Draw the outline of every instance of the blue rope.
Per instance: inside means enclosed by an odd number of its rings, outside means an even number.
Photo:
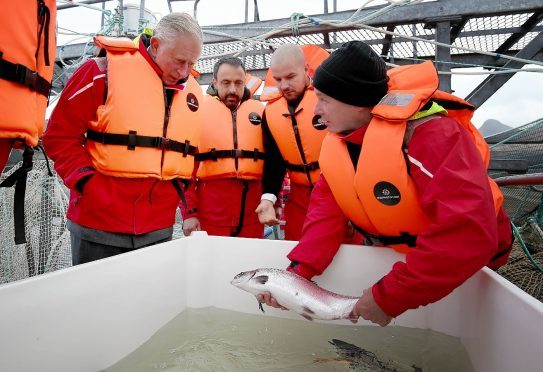
[[[300,36],[299,29],[299,21],[301,17],[306,17],[301,13],[293,13],[290,18],[291,22],[291,28],[293,36],[298,37]]]

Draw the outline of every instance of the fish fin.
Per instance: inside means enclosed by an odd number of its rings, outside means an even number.
[[[263,307],[262,302],[258,301],[258,305],[260,310],[261,310],[262,313],[265,313],[265,311]]]
[[[261,275],[253,278],[257,283],[262,284],[266,284],[269,278],[267,275]]]
[[[304,312],[304,313],[315,314],[314,311],[313,311],[309,308],[305,306],[302,307],[302,308]]]
[[[310,321],[313,321],[313,318],[310,316],[306,314],[301,314],[301,316],[302,316],[306,319]]]

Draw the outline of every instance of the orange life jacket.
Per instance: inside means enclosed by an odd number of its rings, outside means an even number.
[[[250,93],[250,97],[253,97],[261,85],[263,80],[256,76],[254,76],[248,73],[246,73],[245,83],[245,87],[248,89]]]
[[[28,146],[36,146],[43,131],[44,118],[52,80],[56,49],[56,38],[55,34],[56,18],[56,0],[26,0],[4,4],[0,13],[0,67],[0,138],[16,138],[23,139]]]
[[[98,107],[96,121],[91,122],[87,137],[86,148],[91,156],[94,167],[103,174],[120,177],[135,178],[144,178],[151,177],[166,180],[177,178],[187,179],[191,177],[194,165],[194,155],[198,146],[202,120],[200,105],[202,100],[201,88],[191,75],[188,80],[184,90],[175,92],[169,112],[165,109],[165,90],[161,79],[141,54],[130,39],[107,37],[95,37],[95,44],[107,51],[108,70],[107,74],[108,94],[105,104]]]
[[[327,133],[325,125],[320,122],[320,117],[313,113],[317,100],[314,89],[311,85],[306,91],[293,116],[289,112],[287,100],[283,97],[267,104],[265,111],[266,119],[271,133],[285,162],[290,180],[294,183],[306,186],[314,186],[320,175],[320,170],[318,160],[323,140]]]
[[[308,72],[309,77],[312,78],[316,69],[329,55],[327,51],[316,45],[302,45],[301,48],[309,71]],[[266,76],[262,93],[259,100],[264,101],[271,102],[282,97],[281,91],[277,88],[270,68],[266,75]]]
[[[365,134],[356,171],[353,167],[345,142],[337,134],[329,134],[324,140],[319,161],[324,175],[338,204],[349,219],[370,236],[375,236],[384,244],[405,252],[408,246],[415,246],[416,237],[430,222],[421,208],[416,186],[409,175],[403,151],[404,141],[408,120],[430,100],[434,100],[448,110],[449,116],[455,118],[461,126],[469,132],[483,159],[484,165],[488,166],[489,152],[488,145],[470,121],[474,110],[473,106],[461,99],[445,92],[437,91],[439,81],[433,64],[429,61],[422,64],[399,67],[389,71],[389,92],[372,111],[373,116]],[[497,213],[501,207],[504,198],[493,180],[489,178]]]
[[[288,174],[291,182],[306,186],[313,186],[317,180],[320,174],[318,159],[322,142],[326,134],[326,126],[320,122],[319,117],[313,114],[316,103],[316,97],[313,87],[309,86],[306,90],[303,98],[296,110],[294,116],[290,115],[287,102],[283,97],[280,91],[276,86],[270,69],[267,73],[264,87],[259,100],[268,102],[266,109],[266,120],[283,158],[286,162]],[[308,76],[312,77],[316,69],[329,55],[327,51],[316,45],[303,45],[301,47],[308,69]]]
[[[204,121],[199,148],[199,153],[196,157],[200,162],[197,175],[199,179],[233,178],[254,180],[262,177],[263,170],[264,152],[261,125],[262,115],[264,107],[259,101],[249,99],[245,101],[233,112],[216,97],[207,95],[204,99],[203,108]]]

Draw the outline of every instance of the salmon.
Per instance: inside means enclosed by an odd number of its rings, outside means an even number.
[[[294,273],[284,270],[269,268],[262,268],[254,270],[240,273],[233,278],[231,284],[256,296],[261,293],[268,292],[284,307],[299,314],[309,320],[317,319],[324,320],[351,319],[351,312],[359,298],[358,297],[346,296],[329,291],[320,287],[316,284]],[[262,305],[259,303],[260,308],[263,311]]]

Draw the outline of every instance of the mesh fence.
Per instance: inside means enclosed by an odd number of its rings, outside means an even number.
[[[14,239],[13,205],[14,197],[14,188],[0,188],[0,284],[9,282],[53,271],[71,266],[70,236],[66,228],[66,214],[68,202],[67,193],[56,175],[49,176],[45,161],[35,160],[33,168],[28,175],[25,199],[25,230],[27,243],[16,245]],[[19,163],[3,175],[1,180],[13,173],[23,163]]]
[[[492,170],[488,173],[494,178],[505,176],[509,176],[516,173],[525,173],[527,174],[543,172],[543,118],[515,129],[491,136],[485,138],[491,149],[491,159],[496,162],[505,161],[519,161],[524,169],[498,170]],[[534,214],[542,201],[543,186],[507,186],[501,188],[505,198],[505,208],[508,214],[514,223],[519,226],[526,222],[526,218]]]
[[[490,170],[489,174],[494,178],[519,174],[543,173],[543,118],[515,129],[485,138],[491,149],[491,160],[497,162],[516,162],[515,168],[508,170],[504,169]],[[518,228],[522,242],[536,264],[543,266],[543,240],[540,230],[542,226],[541,215],[543,208],[543,185],[530,186],[507,186],[501,187],[504,197],[504,206],[514,225]],[[543,302],[543,275],[527,257],[521,246],[521,241],[517,239],[507,264],[499,269],[498,273],[537,299]]]

